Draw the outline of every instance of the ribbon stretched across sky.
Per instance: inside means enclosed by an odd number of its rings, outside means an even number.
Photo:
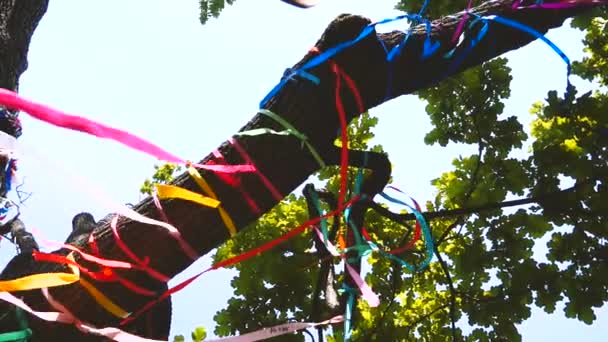
[[[292,5],[297,7],[304,8],[308,8],[316,5],[321,1],[319,0],[281,0],[284,2]]]

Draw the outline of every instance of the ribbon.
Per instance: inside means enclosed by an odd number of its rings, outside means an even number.
[[[78,268],[68,265],[72,273],[61,272],[55,273],[44,273],[31,275],[11,280],[0,281],[0,292],[14,292],[39,289],[47,287],[53,287],[67,285],[77,282],[80,278]],[[73,256],[70,254],[65,260],[73,260]]]
[[[196,169],[191,166],[187,168],[189,174],[203,191],[205,193],[212,199],[217,200],[217,196],[209,185]],[[237,230],[233,221],[224,208],[220,204],[217,208],[219,212],[220,216],[230,235],[232,237],[236,236]]]
[[[355,99],[358,111],[361,113],[365,111],[362,98],[356,84],[344,70],[338,66],[334,61],[328,60],[331,66],[332,72],[336,75],[335,96],[336,105],[339,117],[341,133],[341,144],[340,187],[338,202],[338,208],[340,211],[345,198],[348,166],[348,136],[346,114],[341,96],[341,82],[343,78],[347,86],[351,91]],[[318,48],[314,47],[310,51],[324,55]]]
[[[110,224],[116,243],[121,250],[130,258],[135,261],[138,266],[152,277],[164,283],[169,282],[170,278],[156,270],[150,267],[147,262],[145,262],[135,255],[135,254],[124,242],[120,237],[118,233],[117,227],[118,215],[115,215],[112,220]]]
[[[464,28],[467,19],[468,19],[470,8],[471,10],[473,0],[469,0],[467,7],[465,10],[465,13],[461,19],[458,25],[456,30],[453,35],[451,41],[452,44],[455,44],[458,40]]]
[[[125,325],[137,318],[137,317],[165,299],[184,288],[201,276],[208,272],[216,269],[228,267],[253,257],[273,248],[277,245],[284,242],[301,233],[313,225],[318,224],[320,220],[339,214],[342,211],[338,209],[324,215],[309,220],[298,227],[275,239],[255,248],[233,257],[226,259],[215,264],[203,271],[185,280],[179,284],[168,290],[156,299],[151,301],[143,306],[143,307],[121,322],[120,325]],[[358,196],[343,205],[347,208],[360,198]]]
[[[81,278],[80,283],[89,293],[95,300],[98,304],[108,312],[119,318],[123,319],[129,316],[129,313],[113,302],[100,291],[96,288],[90,283],[83,278]]]
[[[320,221],[320,225],[322,233],[322,236],[320,236],[320,240],[324,242],[326,244],[328,240],[328,235],[327,220],[325,219],[321,219]],[[314,206],[315,206],[318,212],[321,216],[324,212],[321,207],[320,205],[318,196],[316,191],[312,191],[311,194]],[[319,230],[315,228],[316,232],[317,231]]]
[[[339,323],[343,321],[343,316],[337,316],[327,320],[316,323],[307,322],[297,323],[288,323],[262,329],[241,335],[209,340],[205,341],[212,342],[244,342],[264,340],[283,335],[295,332],[301,330],[324,325]]]
[[[254,214],[261,216],[261,211],[257,205],[257,204],[248,191],[245,190],[244,187],[240,186],[240,175],[233,175],[217,174],[217,177],[225,183],[231,186],[239,191]],[[216,148],[213,152],[214,157],[221,163],[225,163],[225,160],[223,156]]]
[[[4,89],[0,89],[0,105],[16,110],[24,111],[34,118],[56,126],[89,134],[101,138],[111,139],[132,148],[153,156],[159,159],[175,163],[185,164],[185,161],[178,157],[145,140],[127,132],[113,128],[86,118],[74,115],[67,114],[63,112],[35,102],[28,100],[9,90]]]
[[[78,174],[73,173],[69,170],[61,167],[53,160],[29,147],[27,152],[33,155],[39,159],[44,161],[45,166],[52,166],[51,169],[59,170],[58,174],[65,175],[69,175],[70,179],[79,184],[80,188],[88,192],[102,203],[110,208],[115,212],[130,219],[144,224],[153,225],[163,228],[167,231],[170,236],[178,242],[186,254],[190,255],[195,261],[198,257],[196,251],[183,238],[179,230],[169,223],[149,218],[121,204],[118,204],[106,195],[106,193],[88,180]]]
[[[33,254],[34,260],[38,261],[72,265],[78,268],[82,272],[86,274],[94,280],[104,282],[118,282],[135,293],[147,296],[154,296],[158,293],[140,287],[128,280],[118,276],[111,268],[105,267],[101,272],[92,272],[85,267],[77,263],[73,260],[60,255],[44,253],[34,251]]]
[[[504,25],[513,27],[514,28],[527,33],[538,39],[542,40],[544,42],[554,50],[562,59],[567,65],[568,76],[570,73],[570,68],[571,62],[567,56],[560,48],[538,31],[528,26],[513,20],[498,16],[498,15],[483,16],[482,19],[487,19]]]
[[[494,15],[485,16],[481,17],[473,13],[470,14],[476,17],[469,26],[471,27],[479,21],[483,21],[484,25],[475,39],[471,39],[470,44],[467,48],[451,66],[447,74],[449,74],[459,66],[468,54],[486,34],[488,29],[488,21],[492,21],[525,32],[542,41],[550,47],[560,56],[567,66],[567,76],[569,79],[571,65],[570,61],[566,54],[555,44],[540,32],[528,26],[513,20]],[[449,58],[454,51],[453,50],[448,53]]]
[[[29,339],[32,335],[32,331],[28,328],[29,329],[25,329],[17,331],[4,333],[0,334],[0,342],[21,341],[25,342],[29,340]]]
[[[112,268],[133,269],[138,269],[137,266],[127,262],[116,260],[101,258],[94,255],[89,254],[83,251],[77,247],[70,244],[58,243],[58,242],[42,239],[42,244],[46,246],[54,246],[59,248],[63,248],[79,254],[82,258],[90,262],[103,266]],[[48,254],[37,251],[33,251],[33,256]],[[35,228],[31,229],[38,235],[42,235],[41,231]],[[58,258],[62,256],[57,255]]]
[[[402,253],[414,247],[417,241],[419,241],[421,236],[421,226],[420,222],[416,219],[414,236],[405,246],[389,251],[388,253],[393,255]],[[421,209],[417,201],[412,198],[410,198],[414,204],[416,208],[420,213]],[[405,193],[397,188],[393,186],[389,186],[386,188],[390,188],[401,193]]]
[[[210,207],[215,209],[219,207],[220,202],[212,198],[208,197],[202,195],[188,190],[183,188],[171,185],[165,184],[156,184],[156,189],[159,199],[180,199],[189,201],[205,206]]]
[[[349,287],[343,284],[343,289],[340,291],[348,293],[348,298],[346,303],[344,325],[344,341],[349,341],[352,333],[351,325],[353,308],[354,306],[355,292]]]
[[[357,286],[361,293],[361,297],[368,303],[370,307],[377,307],[380,302],[379,298],[361,277],[359,273],[347,263],[345,263],[346,269],[349,274]],[[342,257],[335,247],[330,241],[326,241],[325,246],[330,253],[331,254],[336,257]],[[314,230],[321,240],[323,236],[319,229],[315,227]]]
[[[36,311],[30,308],[26,303],[7,292],[0,292],[0,299],[12,304],[37,317],[45,321],[62,323],[67,324],[74,324],[76,328],[86,333],[94,334],[100,336],[106,337],[113,340],[121,342],[164,342],[157,340],[147,339],[133,335],[116,328],[107,328],[99,329],[89,324],[81,322],[66,310],[66,312],[48,312]],[[48,289],[42,289],[43,293],[54,307],[61,305],[53,299],[48,292]]]
[[[84,332],[106,337],[117,341],[130,342],[162,342],[160,341],[142,338],[128,333],[116,328],[110,328],[98,329],[88,324],[84,324],[69,313],[59,312],[47,312],[35,311],[22,301],[3,289],[0,291],[0,299],[12,304],[18,308],[17,310],[21,309],[41,319],[51,322],[56,322],[69,324],[73,324],[80,330]],[[68,312],[66,308],[53,299],[48,292],[48,288],[42,287],[42,291],[45,296],[54,307],[60,306]],[[28,333],[22,330],[23,334],[28,335],[24,338],[31,336],[31,331]],[[12,332],[13,336],[18,338],[19,332]],[[3,333],[0,337],[9,337],[11,336]],[[77,275],[78,269],[71,268]],[[23,329],[23,322],[19,321]],[[8,338],[3,341],[10,341]]]
[[[90,283],[80,277],[79,268],[73,264],[75,263],[72,253],[66,257],[62,257],[66,262],[72,273],[50,273],[36,274],[12,280],[4,281],[0,282],[0,296],[9,292],[13,292],[40,289],[45,289],[51,287],[61,286],[79,282],[105,310],[121,318],[125,318],[129,315],[105,296]],[[27,333],[23,330],[18,332],[12,332],[13,336]],[[10,335],[1,335],[0,341],[11,341],[8,339],[2,340],[2,338]]]
[[[178,237],[177,241],[184,252],[190,259],[194,261],[198,259],[199,257],[198,253],[183,239],[181,239],[181,233]],[[163,208],[157,195],[156,191],[152,191],[151,195],[153,202],[157,209],[161,218],[165,223],[170,224],[169,220]],[[91,233],[90,238],[94,239]],[[97,254],[99,253],[97,250]]]
[[[340,123],[341,135],[341,152],[340,175],[340,188],[338,198],[338,210],[340,211],[344,208],[343,204],[346,194],[346,189],[348,178],[348,135],[346,114],[341,96],[341,82],[343,78],[347,86],[351,91],[355,99],[358,110],[361,114],[365,110],[359,90],[354,81],[335,62],[329,60],[332,70],[336,76],[335,91],[335,99]],[[341,232],[338,236],[338,241],[343,240]],[[312,48],[313,51],[318,52],[318,48]]]
[[[21,309],[15,306],[15,315],[21,330],[17,331],[4,333],[0,334],[0,342],[19,341],[27,342],[32,335],[32,330],[28,328],[28,323]]]
[[[591,6],[600,5],[608,3],[607,1],[603,0],[587,0],[567,1],[563,1],[555,3],[544,3],[544,1],[537,1],[535,4],[526,6],[521,6],[522,0],[518,0],[513,2],[512,9],[522,10],[521,9],[541,8],[546,9],[560,9],[577,7],[586,6]]]
[[[406,14],[404,15],[400,15],[393,18],[383,20],[375,23],[371,23],[364,28],[362,30],[357,37],[349,41],[343,42],[313,57],[300,68],[292,72],[292,76],[300,75],[306,71],[323,63],[339,53],[340,52],[356,44],[375,31],[375,26],[381,25],[405,19],[409,19],[413,15]],[[260,103],[260,108],[264,108],[269,100],[278,94],[278,93],[287,83],[290,78],[283,78],[262,100]]]
[[[231,137],[228,141],[232,144],[240,155],[242,159],[244,159],[246,163],[250,165],[254,168],[255,172],[263,183],[271,193],[275,200],[281,201],[284,197],[274,186],[270,181],[255,165],[255,164],[251,158],[247,153],[243,147],[238,143],[238,141]]]
[[[51,287],[67,285],[78,281],[79,277],[78,275],[70,273],[42,273],[23,277],[11,280],[0,281],[0,291],[7,292],[13,292],[30,290],[43,288],[44,287]]]
[[[142,288],[128,280],[118,276],[115,272],[111,272],[110,279],[113,275],[115,281],[117,281],[130,290],[138,294],[149,296],[155,296],[156,292],[152,291]],[[99,255],[100,253],[95,239],[94,234],[90,234],[88,242],[89,247],[94,255]],[[104,269],[105,272],[111,271],[111,269]]]
[[[297,138],[302,141],[303,145],[307,147],[311,154],[322,168],[326,167],[325,163],[316,150],[310,143],[307,136],[299,131],[283,118],[271,111],[266,109],[260,109],[258,113],[265,115],[269,117],[281,125],[286,129],[282,131],[275,131],[271,129],[267,128],[261,128],[239,132],[234,135],[241,136],[245,135],[250,136],[255,136],[264,134],[285,135],[291,135]]]
[[[425,239],[426,253],[426,257],[424,261],[417,267],[414,266],[390,254],[380,251],[381,253],[385,255],[391,259],[396,261],[413,272],[418,272],[422,270],[427,267],[430,263],[432,259],[434,252],[434,246],[433,241],[430,230],[424,217],[420,211],[413,207],[402,201],[392,197],[383,192],[380,192],[379,195],[390,201],[394,203],[403,205],[409,208],[413,212],[415,216],[417,221],[421,223],[421,229]]]
[[[387,56],[387,62],[392,63],[396,57],[400,54],[404,47],[408,42],[414,27],[413,26],[419,22],[425,23],[426,33],[426,37],[423,46],[423,53],[421,58],[424,60],[429,57],[437,51],[440,46],[440,42],[431,42],[431,24],[429,20],[422,17],[421,14],[404,14],[403,18],[411,21],[412,22],[401,43],[400,43],[392,49],[389,52]]]
[[[23,98],[16,93],[5,89],[0,89],[0,105],[16,110],[19,110],[27,113],[34,118],[56,126],[89,134],[101,138],[113,140],[134,149],[168,162],[185,165],[190,163],[141,138],[126,131],[120,130],[86,118],[65,113],[47,106]],[[205,169],[216,172],[230,173],[245,172],[252,172],[256,171],[252,167],[245,165],[214,165],[192,164],[199,168]]]

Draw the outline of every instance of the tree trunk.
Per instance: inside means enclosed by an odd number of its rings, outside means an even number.
[[[390,50],[404,39],[403,32],[371,35],[332,58],[358,85],[366,110],[391,99],[430,86],[443,79],[509,51],[523,46],[536,39],[528,34],[498,23],[490,22],[487,34],[457,67],[453,62],[464,51],[463,47],[458,48],[453,58],[442,57],[454,46],[449,42],[464,12],[432,21],[432,39],[441,43],[439,50],[426,60],[421,58],[426,33],[424,25],[417,26],[404,49],[389,68],[381,41]],[[335,77],[327,62],[307,71],[321,79],[318,86],[305,79],[295,79],[287,83],[265,106],[280,115],[304,134],[324,159],[329,160],[335,152],[334,141],[338,134],[340,126],[335,99]],[[238,141],[251,157],[257,167],[283,195],[289,194],[319,168],[316,161],[298,139],[283,136],[263,135],[254,137],[237,137]],[[16,90],[18,76],[25,70],[27,46],[33,29],[46,8],[46,1],[26,0],[0,0],[0,21],[18,10],[20,22],[1,27],[0,85]],[[164,229],[121,218],[118,229],[121,238],[139,257],[150,257],[150,265],[171,278],[193,263]],[[216,210],[181,200],[169,200],[162,203],[169,219],[199,255],[204,255],[228,239],[228,232]],[[522,23],[543,32],[562,25],[565,19],[580,13],[582,9],[529,9],[515,11],[511,9],[512,0],[488,1],[471,11],[481,15],[496,14]],[[119,320],[102,309],[78,284],[51,289],[52,295],[78,317],[99,327],[116,326]],[[213,173],[200,170],[240,231],[260,217],[260,213],[253,212],[239,190],[226,184]],[[323,52],[342,42],[355,38],[368,23],[368,19],[357,16],[342,15],[330,24],[315,46]],[[90,282],[128,311],[135,311],[152,298],[138,295],[118,284]],[[279,203],[256,174],[241,174],[240,184],[254,199],[261,212],[266,212]],[[129,260],[117,246],[107,219],[101,221],[94,233],[101,255],[107,259]],[[58,265],[13,259],[11,271],[3,273],[3,278],[13,278],[19,275],[60,270]],[[35,335],[67,341],[74,328],[32,319],[31,324]],[[141,272],[131,271],[120,274],[147,288],[161,288],[162,284]],[[39,310],[51,310],[38,290],[19,293],[27,303]],[[245,164],[244,160],[230,143],[225,142],[218,148],[228,164]],[[349,122],[360,114],[351,93],[343,85],[341,93]],[[282,130],[272,119],[258,114],[242,130],[265,127]],[[135,206],[136,211],[151,218],[161,219],[152,201],[148,198]],[[175,179],[174,184],[192,191],[200,192],[196,183],[186,173]],[[154,323],[169,326],[171,317],[159,317]],[[309,53],[293,68],[298,68],[317,54]],[[217,160],[210,154],[199,163],[204,164]],[[132,326],[125,326],[126,330],[140,331]],[[387,83],[390,79],[392,89],[387,93]],[[18,34],[9,30],[19,25]]]

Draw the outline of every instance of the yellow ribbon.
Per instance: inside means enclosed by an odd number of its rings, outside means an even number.
[[[113,302],[100,291],[96,288],[93,285],[83,278],[80,279],[80,284],[84,287],[100,306],[110,313],[122,319],[127,318],[130,314],[120,307]]]
[[[21,291],[45,288],[46,287],[53,287],[71,284],[79,280],[79,276],[71,273],[42,273],[11,280],[3,281],[0,282],[0,292],[10,292]]]
[[[220,202],[215,199],[175,186],[163,184],[156,184],[156,188],[159,199],[181,199],[186,200],[200,204],[208,207],[215,208],[219,208]]]
[[[217,200],[217,196],[209,185],[195,168],[191,166],[188,166],[188,171],[190,175],[195,181],[203,191],[205,194],[214,199]],[[236,228],[233,221],[224,208],[220,204],[217,208],[219,212],[220,216],[226,227],[231,237],[235,236],[237,232]]]
[[[67,265],[74,273],[67,273],[63,272],[57,273],[44,273],[31,275],[15,279],[3,281],[0,281],[0,292],[10,292],[30,290],[52,287],[67,285],[77,282],[80,278],[80,276],[78,268],[72,265]],[[73,259],[71,252],[67,257]]]

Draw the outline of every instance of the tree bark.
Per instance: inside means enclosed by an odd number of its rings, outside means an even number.
[[[517,49],[536,39],[528,34],[491,21],[487,34],[458,66],[443,56],[452,49],[451,38],[464,12],[432,21],[432,39],[441,43],[439,50],[426,60],[421,58],[426,33],[424,25],[417,26],[402,52],[393,62],[390,69],[381,42],[390,50],[404,39],[403,32],[371,35],[332,58],[358,85],[366,110],[394,98],[430,86],[441,80],[509,51]],[[324,159],[329,160],[335,151],[334,142],[340,127],[335,98],[335,77],[327,62],[308,71],[321,80],[319,85],[300,79],[290,81],[267,104],[268,109],[280,115],[304,134]],[[287,195],[301,184],[319,168],[317,162],[297,138],[271,135],[238,138],[239,142],[255,162],[256,166],[282,194]],[[21,33],[12,32],[16,24],[0,27],[0,85],[16,90],[18,76],[25,70],[27,47],[35,25],[46,8],[47,1],[25,0],[0,0],[0,21],[15,11],[21,11]],[[193,263],[164,229],[121,218],[118,230],[123,241],[140,257],[149,257],[151,266],[171,278]],[[228,239],[229,235],[217,211],[181,200],[163,201],[163,207],[170,220],[199,255],[204,255]],[[511,10],[512,0],[496,0],[485,3],[470,11],[480,15],[496,14],[522,23],[544,33],[563,24],[564,20],[579,13],[582,9],[541,9]],[[119,320],[107,313],[78,284],[51,289],[52,295],[81,319],[100,327],[117,325]],[[239,190],[228,185],[214,174],[200,170],[233,220],[238,230],[244,229],[261,216],[250,209]],[[330,24],[315,46],[322,52],[342,42],[355,38],[370,21],[366,18],[343,14]],[[152,298],[137,295],[120,285],[112,283],[100,283],[90,280],[101,291],[128,311],[135,311]],[[256,174],[241,174],[240,186],[253,196],[263,214],[279,203]],[[106,217],[95,230],[94,235],[102,256],[110,259],[129,260],[117,247]],[[12,272],[3,272],[3,278],[13,278],[20,275],[61,270],[59,265],[34,262],[30,259],[12,262]],[[35,336],[53,336],[59,340],[65,340],[74,333],[74,328],[30,319]],[[119,273],[144,287],[159,289],[162,285],[142,272],[131,271]],[[51,310],[39,290],[19,293],[27,303],[39,310]],[[233,146],[225,141],[218,149],[229,165],[245,163]],[[246,130],[264,127],[282,130],[272,119],[258,114],[241,129]],[[342,95],[349,122],[360,114],[353,97],[343,86]],[[161,219],[151,199],[147,198],[135,206],[136,211],[151,218]],[[182,174],[173,183],[195,192],[201,192],[195,182],[186,174]],[[314,57],[316,53],[309,53],[293,68],[298,68]],[[156,324],[170,325],[170,317],[158,317]],[[213,154],[202,159],[201,164],[214,162]],[[458,47],[455,56],[463,52],[464,48]],[[390,79],[391,92],[387,92],[387,83]],[[126,330],[139,331],[127,325]]]
[[[8,89],[18,91],[19,76],[26,70],[28,65],[27,56],[32,35],[39,22],[46,11],[48,6],[48,0],[0,0],[0,88]],[[0,117],[0,130],[13,136],[18,137],[21,133],[21,129],[16,113],[9,111],[10,112]],[[2,171],[0,174],[0,194],[3,198],[6,194],[5,183],[5,175]],[[0,169],[5,170],[8,162],[5,158],[0,158]]]

